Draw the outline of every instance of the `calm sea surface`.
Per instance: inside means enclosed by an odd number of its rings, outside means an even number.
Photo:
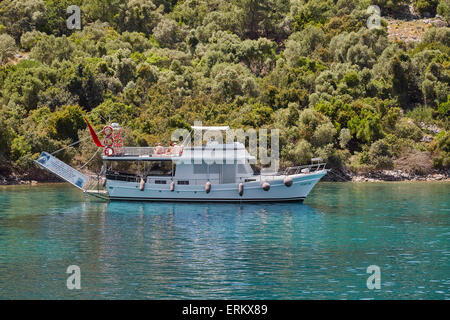
[[[320,183],[303,204],[179,204],[114,202],[108,203],[85,198],[81,192],[65,184],[0,187],[0,298],[5,299],[120,299],[393,299],[450,299],[450,183]],[[67,290],[68,265],[78,265],[81,270],[81,290]],[[381,271],[381,290],[369,290],[366,284],[369,265],[378,265]]]

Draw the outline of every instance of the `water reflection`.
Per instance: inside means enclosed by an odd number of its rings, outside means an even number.
[[[118,263],[125,261],[133,266],[133,274],[121,273],[115,281],[121,283],[134,283],[138,293],[158,297],[168,297],[172,296],[187,297],[204,292],[205,297],[211,294],[211,287],[218,289],[222,294],[231,293],[235,288],[257,287],[259,282],[267,276],[271,282],[284,282],[296,263],[294,258],[295,254],[286,249],[297,237],[312,236],[311,232],[314,228],[314,236],[320,237],[320,214],[309,206],[300,204],[288,205],[242,205],[141,203],[111,202],[106,207],[104,213],[106,217],[104,245],[102,259],[98,261],[100,269],[107,273],[111,270],[102,261]],[[276,276],[269,276],[275,270]]]
[[[332,298],[389,298],[394,297],[449,298],[449,254],[448,249],[450,229],[448,190],[447,185],[375,184],[319,184],[306,203],[266,204],[217,204],[106,202],[88,199],[72,188],[58,184],[38,187],[0,188],[0,298],[213,298],[269,299]],[[367,291],[365,269],[372,264],[378,265],[383,269],[382,292]],[[72,264],[80,265],[82,272],[82,291],[70,291],[65,287],[66,267]]]

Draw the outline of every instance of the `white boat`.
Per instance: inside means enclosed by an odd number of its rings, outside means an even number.
[[[161,147],[124,147],[112,154],[107,152],[102,156],[104,162],[101,174],[94,178],[87,178],[68,165],[66,170],[60,170],[61,164],[54,166],[60,173],[51,168],[50,170],[83,190],[86,194],[108,200],[156,201],[181,202],[270,202],[303,201],[315,185],[328,172],[320,158],[315,159],[311,165],[291,167],[275,172],[266,172],[256,173],[250,163],[254,160],[242,143],[219,144],[214,142],[198,147],[175,147],[170,149]],[[38,159],[36,163],[49,170],[47,159],[50,155],[46,154]],[[229,127],[204,127],[210,129],[225,130]],[[71,179],[66,178],[68,168],[72,169]]]

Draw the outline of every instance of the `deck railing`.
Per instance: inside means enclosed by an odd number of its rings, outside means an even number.
[[[300,166],[288,167],[279,171],[278,170],[278,174],[285,175],[291,175],[303,173],[310,173],[323,170],[325,169],[326,163],[316,163],[318,164],[313,164]]]
[[[326,165],[325,163],[317,163],[317,164],[289,167],[275,172],[258,174],[258,175],[236,178],[236,183],[245,182],[253,182],[251,181],[261,182],[268,180],[270,181],[276,179],[284,178],[289,175],[304,174],[308,174],[324,170]],[[189,185],[202,185],[209,179],[203,178],[177,178],[164,175],[159,176],[147,176],[145,179],[146,182],[152,184],[158,184],[156,181],[160,184],[169,184],[173,180],[177,185],[179,181],[189,181]],[[141,180],[141,175],[135,175],[119,172],[114,172],[110,171],[106,173],[106,178],[109,180],[117,180],[127,182],[132,182],[139,183]],[[103,178],[93,177],[89,180],[89,184],[95,187],[89,187],[92,189],[102,189]],[[216,178],[213,178],[209,180],[212,184],[220,183],[220,179]],[[163,179],[167,183],[160,183]]]
[[[264,172],[262,171],[260,175],[257,175],[252,178],[258,181],[271,180],[283,178],[290,175],[303,174],[308,174],[320,171],[325,169],[326,163],[319,163],[315,164],[289,167],[281,169],[276,172]]]
[[[156,157],[167,156],[176,157],[180,155],[181,149],[172,148],[169,152],[169,147],[161,147],[159,151],[157,147],[123,147],[115,149],[114,157]]]
[[[205,151],[223,151],[234,150],[232,151],[241,150],[245,150],[245,148],[239,148],[233,145],[227,145],[219,147],[214,145],[206,145],[208,146],[194,147],[186,147],[176,146],[171,148],[173,149],[169,151],[169,147],[160,147],[159,153],[157,153],[158,147],[126,147],[116,148],[114,156],[119,157],[123,156],[128,157],[141,157],[146,156],[150,157],[167,156],[176,157],[182,154],[183,149],[188,150],[192,152]]]

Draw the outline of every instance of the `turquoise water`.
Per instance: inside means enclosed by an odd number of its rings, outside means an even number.
[[[0,187],[0,299],[90,299],[94,298],[121,299],[390,299],[450,299],[450,183],[320,183],[303,204],[177,204],[114,202],[108,203],[85,198],[78,190],[64,184]],[[78,265],[81,270],[81,290],[68,290],[66,285],[68,265]],[[381,289],[369,290],[366,284],[368,276],[366,270],[369,265],[378,265],[381,271]]]

